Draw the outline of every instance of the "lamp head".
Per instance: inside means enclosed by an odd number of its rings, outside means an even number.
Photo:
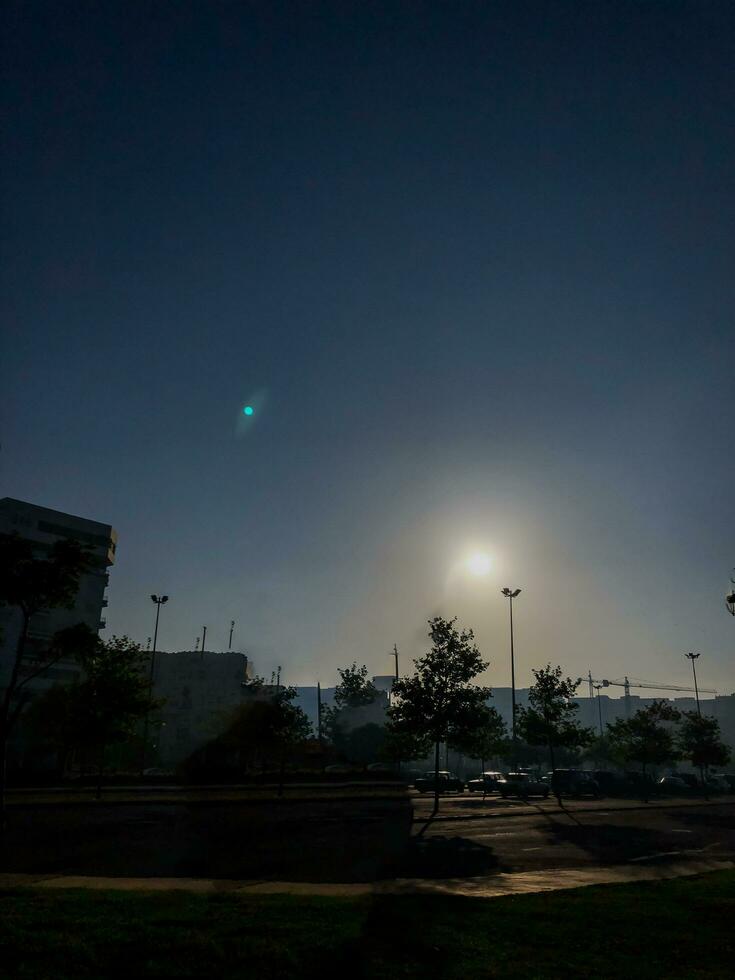
[[[161,597],[161,601],[162,603],[166,603],[168,601],[169,597],[166,595],[165,595]]]

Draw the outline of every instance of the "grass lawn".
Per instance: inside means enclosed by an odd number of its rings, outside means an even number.
[[[362,978],[533,978],[666,978],[731,977],[735,971],[735,872],[721,872],[700,877],[634,885],[608,886],[499,899],[393,896],[358,899],[273,897],[203,896],[182,892],[150,893],[20,890],[0,892],[0,974],[7,978],[91,978],[126,977],[299,978],[340,976]]]

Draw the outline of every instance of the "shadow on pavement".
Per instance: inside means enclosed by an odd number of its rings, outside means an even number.
[[[577,821],[573,824],[551,821],[546,826],[547,841],[549,845],[571,845],[586,852],[601,864],[625,862],[638,857],[682,850],[682,838],[663,829],[658,830],[637,826],[628,826],[610,823],[585,825]]]
[[[457,836],[446,837],[438,835],[424,838],[417,835],[409,842],[405,857],[399,871],[399,877],[445,878],[478,876],[501,870],[499,860],[492,848],[481,844],[474,840]]]

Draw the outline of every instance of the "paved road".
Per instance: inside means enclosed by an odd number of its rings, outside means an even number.
[[[440,877],[446,875],[479,875],[626,864],[641,865],[704,859],[731,860],[735,858],[735,803],[727,802],[644,807],[630,800],[620,808],[620,801],[592,802],[562,810],[554,803],[540,806],[498,801],[481,807],[463,808],[460,800],[445,806],[443,801],[439,819],[428,823],[415,819],[430,806],[416,805],[411,849],[412,873]]]
[[[735,802],[642,805],[634,801],[575,802],[562,812],[554,801],[541,805],[469,797],[443,798],[439,818],[427,824],[432,800],[404,793],[392,799],[339,799],[245,802],[241,799],[174,802],[20,805],[9,808],[9,831],[0,858],[0,871],[33,874],[194,877],[307,882],[371,882],[400,878],[446,879],[544,870],[646,865],[656,863],[730,859],[735,851]]]

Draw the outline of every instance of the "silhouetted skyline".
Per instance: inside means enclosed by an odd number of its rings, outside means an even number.
[[[236,640],[266,677],[280,663],[288,683],[332,682],[336,667],[358,660],[376,674],[391,673],[394,642],[405,666],[426,647],[427,617],[458,614],[491,662],[488,683],[509,684],[507,609],[500,587],[523,587],[515,611],[517,683],[528,685],[531,666],[559,661],[570,674],[628,675],[688,684],[687,650],[700,651],[701,684],[732,691],[733,624],[721,601],[735,557],[732,528],[733,312],[733,8],[726,3],[385,4],[7,3],[3,9],[3,247],[2,493],[113,525],[119,533],[106,630],[144,640],[153,631],[152,591],[172,597],[161,617],[160,650],[190,649],[206,623],[208,649],[225,649],[232,618]],[[470,579],[457,566],[474,549],[496,562],[487,577]]]

